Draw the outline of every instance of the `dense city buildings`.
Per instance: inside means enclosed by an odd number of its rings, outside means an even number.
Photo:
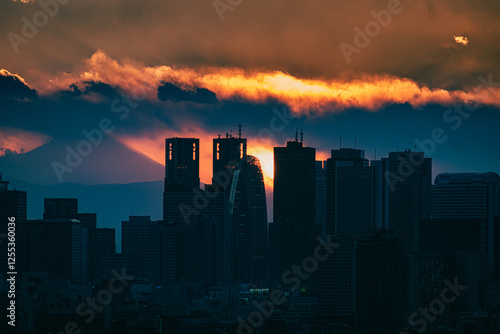
[[[379,160],[368,161],[364,150],[349,148],[333,149],[327,161],[317,161],[315,148],[305,146],[299,134],[284,147],[274,147],[273,222],[269,222],[263,169],[259,158],[246,153],[252,142],[241,136],[241,125],[236,138],[230,133],[213,139],[211,184],[200,184],[200,141],[196,138],[166,138],[162,220],[152,220],[150,215],[131,215],[122,220],[120,233],[98,221],[97,213],[79,213],[77,198],[44,198],[43,219],[27,219],[27,192],[7,189],[8,181],[0,180],[0,210],[3,234],[8,233],[6,217],[15,216],[18,224],[18,259],[22,274],[19,278],[20,333],[61,330],[70,321],[86,333],[254,333],[413,333],[425,328],[434,333],[495,333],[499,317],[500,299],[498,273],[500,222],[499,175],[493,172],[439,174],[431,187],[432,161],[422,153],[409,150],[393,152]],[[80,316],[94,307],[94,320],[88,323]]]

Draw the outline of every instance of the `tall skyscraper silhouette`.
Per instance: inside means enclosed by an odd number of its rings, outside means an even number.
[[[249,155],[241,159],[234,173],[229,198],[229,208],[231,235],[230,247],[231,251],[230,259],[231,273],[231,282],[236,283],[257,283],[261,280],[267,278],[268,257],[267,252],[268,243],[267,228],[267,210],[264,180],[260,161],[255,157]]]
[[[327,161],[327,234],[334,235],[358,235],[366,233],[374,228],[373,197],[373,186],[374,178],[373,167],[368,165],[368,161],[364,156],[364,150],[341,148],[340,150],[331,150],[331,157]]]
[[[227,132],[225,138],[218,137],[213,139],[213,176],[214,176],[221,172],[226,172],[233,173],[237,163],[247,155],[247,138],[242,138],[241,125],[239,125],[238,137],[233,137],[231,132],[231,134]],[[232,169],[232,171],[228,170]]]
[[[316,224],[321,227],[321,234],[326,237],[327,233],[327,171],[327,161],[316,161],[316,198],[315,202],[316,208],[315,216],[316,220]]]
[[[437,219],[459,220],[462,221],[467,220],[477,226],[479,233],[479,239],[478,241],[480,250],[487,252],[487,263],[489,274],[493,274],[495,263],[498,263],[499,258],[495,258],[495,254],[499,251],[494,248],[499,247],[494,243],[495,231],[495,223],[498,219],[500,215],[500,199],[499,188],[500,178],[498,174],[493,172],[487,172],[485,173],[443,173],[436,176],[435,183],[432,187],[432,220]],[[461,246],[456,244],[457,248]]]
[[[376,204],[386,205],[388,209],[378,207],[376,210],[380,213],[387,213],[384,226],[399,231],[405,239],[404,245],[405,253],[413,253],[418,251],[419,247],[419,237],[420,233],[419,228],[422,220],[430,218],[431,210],[432,159],[425,157],[423,152],[407,150],[406,151],[394,152],[389,153],[389,158],[383,158],[382,161],[376,169],[378,173],[382,173],[383,177],[386,194],[377,193],[377,195],[387,199],[379,202]]]
[[[294,141],[288,141],[286,147],[274,147],[274,164],[273,223],[290,223],[295,222],[309,227],[314,225],[316,221],[315,218],[315,190],[316,162],[315,158],[316,152],[315,148],[304,147],[302,142],[297,139]]]
[[[199,139],[191,138],[179,138],[175,137],[166,139],[166,154],[165,177],[165,191],[180,191],[191,190],[194,188],[199,188],[200,179],[199,178]]]
[[[356,310],[357,332],[366,334],[399,333],[403,327],[404,262],[403,257],[403,239],[397,232],[389,230],[378,230],[358,238],[356,242]]]
[[[15,218],[16,248],[16,266],[17,270],[21,271],[26,269],[27,257],[27,242],[26,244],[27,232],[27,192],[16,190],[9,190],[8,187],[9,182],[4,180],[0,172],[0,264],[1,262],[0,275],[8,271],[7,260],[8,231],[9,218]]]
[[[163,202],[163,221],[178,220],[184,220],[190,214],[186,211],[193,206],[194,190],[200,190],[199,165],[199,139],[191,138],[179,138],[175,137],[166,139],[166,153],[165,176]]]
[[[294,264],[299,263],[314,250],[315,238],[321,234],[321,227],[316,224],[315,214],[316,206],[315,202],[316,190],[316,171],[315,148],[304,147],[303,142],[298,140],[297,135],[295,141],[288,141],[286,147],[274,147],[274,182],[273,223],[269,225],[270,278],[276,280],[281,279],[282,274]],[[313,283],[311,278],[307,283]]]

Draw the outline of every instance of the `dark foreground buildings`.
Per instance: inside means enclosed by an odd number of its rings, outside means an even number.
[[[46,198],[43,219],[27,219],[27,192],[9,189],[6,181],[0,180],[0,237],[9,233],[6,217],[16,216],[18,243],[18,330],[22,333],[64,332],[68,323],[85,333],[352,333],[480,333],[498,333],[500,326],[500,294],[499,259],[500,221],[499,176],[495,173],[442,173],[431,183],[432,161],[422,153],[409,150],[394,152],[379,160],[369,162],[363,150],[348,148],[333,149],[327,161],[317,162],[315,148],[305,146],[299,136],[274,150],[274,185],[273,222],[267,222],[266,190],[260,159],[247,153],[252,143],[239,135],[228,134],[213,139],[213,172],[210,184],[200,184],[200,141],[195,138],[167,138],[166,147],[163,219],[155,221],[149,216],[131,216],[121,219],[121,253],[116,251],[115,229],[100,227],[95,213],[80,213],[77,198]],[[0,284],[2,306],[8,303],[5,284]]]

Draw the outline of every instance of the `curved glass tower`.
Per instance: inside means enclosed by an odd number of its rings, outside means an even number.
[[[229,212],[231,224],[231,241],[230,245],[231,277],[232,283],[249,283],[254,284],[267,277],[267,213],[266,198],[263,174],[259,159],[248,154],[240,160],[233,177],[229,198]]]

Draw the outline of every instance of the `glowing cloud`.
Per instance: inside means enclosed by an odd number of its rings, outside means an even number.
[[[35,149],[45,144],[52,139],[50,136],[40,133],[34,132],[30,132],[25,130],[9,128],[5,127],[0,127],[0,156],[4,156],[8,154],[19,154],[26,153]]]
[[[457,44],[460,44],[464,46],[467,46],[469,42],[468,38],[464,36],[454,36],[454,39]]]
[[[301,79],[282,72],[251,72],[233,68],[174,69],[168,66],[147,67],[131,60],[117,61],[112,59],[103,51],[99,50],[79,68],[75,69],[74,74],[65,74],[40,83],[38,89],[43,93],[48,94],[65,89],[72,83],[86,81],[103,82],[134,96],[146,97],[152,101],[157,101],[158,88],[164,81],[186,90],[193,91],[201,87],[215,93],[219,101],[245,100],[255,103],[264,103],[271,99],[286,104],[295,115],[321,115],[325,113],[337,113],[349,108],[357,108],[373,111],[377,111],[388,105],[396,103],[408,103],[417,108],[430,104],[450,105],[466,101],[476,101],[481,104],[500,106],[499,88],[474,87],[467,91],[461,90],[450,91],[443,89],[433,89],[421,85],[410,79],[387,75],[363,75],[347,80]]]

